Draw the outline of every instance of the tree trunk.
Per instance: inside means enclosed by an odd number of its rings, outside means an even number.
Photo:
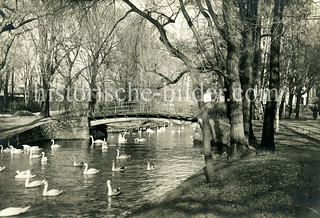
[[[292,89],[290,87],[289,92],[289,101],[288,105],[289,103],[288,115],[289,119],[290,119],[292,112],[292,107],[294,94]]]
[[[11,96],[12,102],[14,99],[14,89],[15,85],[14,80],[14,68],[12,68],[11,81]]]
[[[279,99],[282,99],[283,94],[284,96],[284,91],[281,89],[280,89],[278,98],[276,111],[275,120],[275,133],[278,133],[280,129],[279,128],[280,112],[280,105],[282,101]]]
[[[208,182],[213,182],[214,178],[214,166],[211,151],[211,125],[210,126],[208,111],[205,105],[204,101],[198,101],[198,105],[201,113],[202,121],[203,140],[204,154],[205,162],[207,177]],[[197,90],[195,94],[199,100],[201,96],[200,90]]]
[[[241,77],[240,75],[241,86],[243,91],[242,95],[243,99],[242,104],[243,102],[243,111],[244,133],[247,140],[249,140],[250,126],[251,121],[250,118],[250,108],[251,103],[249,98],[251,98],[251,91],[249,91],[252,87],[252,79],[253,67],[252,69],[253,61],[252,63],[253,57],[253,50],[252,43],[253,45],[252,34],[249,27],[245,33],[243,33],[244,46],[243,49],[244,52],[241,59],[241,65],[240,63],[241,71]]]
[[[312,88],[308,88],[307,93],[306,105],[310,104],[309,103],[310,91],[310,89]]]
[[[284,113],[285,116],[285,105],[286,95],[286,91],[282,96],[281,102],[279,110],[279,120],[281,120],[283,116],[282,114]]]
[[[50,84],[49,80],[45,74],[43,77],[42,84],[44,92],[44,96],[43,100],[45,101],[41,101],[41,108],[40,115],[43,117],[50,117],[50,113],[49,104],[50,104],[49,100],[50,95],[49,94]],[[42,100],[42,97],[39,98]]]
[[[228,47],[227,61],[226,68],[228,76],[229,76],[228,80],[230,95],[232,92],[231,99],[229,99],[230,105],[230,144],[231,148],[230,155],[231,157],[240,155],[241,156],[245,147],[248,145],[248,141],[247,141],[244,133],[243,116],[242,101],[239,101],[233,98],[241,98],[241,94],[240,91],[241,87],[238,69],[239,63],[239,56],[238,49],[233,46],[229,44]]]
[[[274,12],[273,23],[271,31],[271,41],[270,64],[270,69],[269,88],[270,90],[274,89],[278,91],[280,87],[280,46],[281,44],[280,39],[282,32],[283,27],[282,20],[282,15],[284,6],[284,2],[281,0],[275,0]],[[274,135],[274,123],[276,111],[277,103],[277,97],[275,91],[271,91],[270,95],[270,99],[266,105],[264,119],[262,136],[261,143],[261,150],[273,151],[275,150]]]
[[[299,119],[300,111],[300,104],[302,93],[301,94],[302,88],[303,87],[297,87],[297,97],[295,110],[296,116],[295,114],[295,119]]]
[[[6,73],[4,87],[4,109],[7,110],[9,105],[9,81],[10,73],[9,69]]]

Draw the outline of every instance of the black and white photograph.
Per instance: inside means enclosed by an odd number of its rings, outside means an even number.
[[[103,217],[234,218],[316,218],[320,215],[320,0],[0,0],[0,217]]]

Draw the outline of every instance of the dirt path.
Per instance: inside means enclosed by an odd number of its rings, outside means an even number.
[[[265,154],[253,155],[244,159],[227,161],[223,158],[216,160],[216,180],[214,184],[210,185],[206,184],[204,174],[200,173],[187,180],[178,187],[165,195],[157,202],[145,206],[131,215],[135,217],[320,217],[320,144],[319,140],[310,139],[303,134],[292,131],[292,129],[282,125],[280,134],[276,135],[276,153],[272,154]],[[257,136],[261,135],[262,123],[256,123],[255,131]],[[300,121],[299,126],[309,126],[308,122]]]

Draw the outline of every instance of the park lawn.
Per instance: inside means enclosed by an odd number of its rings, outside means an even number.
[[[144,206],[130,215],[132,217],[320,217],[320,141],[307,139],[300,134],[298,134],[289,129],[282,127],[281,131],[276,137],[276,145],[277,151],[272,154],[267,153],[259,154],[254,154],[242,159],[230,160],[228,162],[224,156],[216,161],[216,181],[212,184],[206,183],[205,177],[202,171],[183,182],[179,187],[167,193],[160,199],[154,202]],[[256,130],[257,132],[261,131],[261,124],[257,123]]]

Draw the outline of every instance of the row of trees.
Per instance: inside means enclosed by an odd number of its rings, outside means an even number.
[[[289,92],[289,115],[292,109],[292,98],[295,94],[299,103],[302,94],[310,91],[312,87],[319,85],[319,42],[313,40],[319,36],[319,25],[313,17],[315,5],[312,1],[288,0],[262,0],[238,1],[224,0],[218,1],[206,0],[186,1],[182,0],[162,1],[150,0],[138,3],[129,0],[109,1],[69,1],[55,2],[16,1],[7,5],[0,12],[2,19],[0,27],[1,45],[5,48],[1,54],[2,71],[7,73],[2,79],[5,90],[10,79],[8,72],[13,75],[18,69],[25,74],[25,81],[39,80],[46,93],[41,112],[43,116],[49,116],[50,89],[54,81],[64,84],[65,91],[69,87],[79,87],[88,86],[91,90],[108,87],[126,87],[127,82],[132,81],[133,87],[160,87],[162,82],[169,84],[177,84],[186,74],[192,82],[194,90],[204,83],[206,87],[225,88],[225,102],[230,123],[230,157],[243,156],[249,153],[248,146],[255,139],[252,126],[254,108],[263,108],[264,114],[262,138],[259,149],[270,151],[275,151],[274,135],[276,128],[275,123],[280,116],[282,96]],[[197,101],[198,107],[201,115],[206,168],[209,180],[213,181],[214,171],[211,150],[211,140],[216,131],[211,127],[208,107],[204,101]],[[270,100],[263,104],[259,100],[251,101],[254,97],[253,89],[267,88],[274,89],[279,92],[270,91]],[[98,92],[93,92],[87,108],[90,113],[94,113],[98,101]],[[29,56],[17,65],[18,49]],[[296,118],[299,118],[299,104],[296,104]],[[68,110],[71,103],[65,100],[65,109]],[[202,93],[196,92],[199,100]],[[250,99],[244,97],[246,91]],[[36,67],[37,73],[31,73]],[[243,101],[236,100],[242,96]]]

